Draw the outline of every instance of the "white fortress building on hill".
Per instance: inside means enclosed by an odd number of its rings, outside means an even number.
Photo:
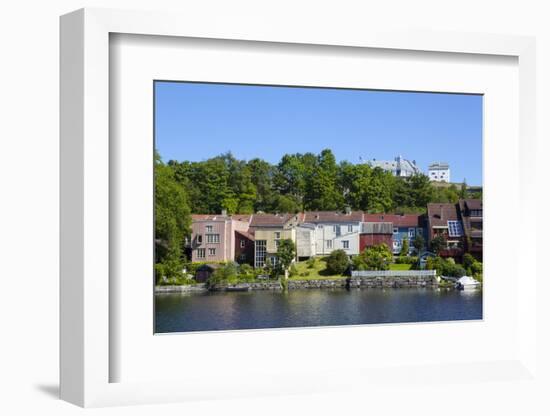
[[[394,176],[403,177],[408,177],[413,175],[422,173],[416,164],[416,161],[410,161],[405,159],[401,156],[397,156],[393,161],[381,161],[374,159],[367,162],[370,166],[374,167],[378,167],[386,171],[391,172]]]
[[[431,181],[445,182],[449,183],[451,180],[451,175],[450,171],[449,164],[445,162],[435,162],[430,164],[428,170],[428,176]]]

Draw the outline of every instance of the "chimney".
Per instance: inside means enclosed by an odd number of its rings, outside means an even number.
[[[226,209],[222,209],[221,214],[223,216],[227,216],[227,211]]]
[[[351,208],[348,204],[348,206],[345,206],[345,214],[347,215],[351,215]]]

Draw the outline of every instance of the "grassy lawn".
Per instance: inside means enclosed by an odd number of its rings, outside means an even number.
[[[389,270],[393,270],[400,271],[410,270],[412,266],[411,264],[395,264],[391,263],[390,266]]]
[[[338,280],[346,278],[346,276],[336,275],[329,276],[324,274],[326,267],[326,262],[324,259],[316,258],[315,264],[313,268],[308,268],[307,261],[298,262],[294,263],[298,271],[298,275],[294,276],[289,279],[294,280],[318,280],[322,279],[329,280]],[[309,276],[300,276],[300,274],[305,272],[309,272]]]

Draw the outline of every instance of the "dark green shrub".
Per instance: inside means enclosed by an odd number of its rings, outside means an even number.
[[[399,256],[394,258],[394,263],[399,264],[414,264],[418,262],[419,258],[415,256]]]
[[[349,265],[349,260],[348,256],[344,250],[339,249],[334,251],[327,257],[326,264],[327,264],[326,269],[327,273],[334,275],[340,275],[345,272]]]
[[[392,253],[386,244],[381,244],[367,248],[361,253],[353,258],[353,266],[355,270],[388,270],[393,257]]]

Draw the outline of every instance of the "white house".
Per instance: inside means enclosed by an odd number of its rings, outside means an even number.
[[[299,260],[304,258],[308,258],[316,255],[316,226],[313,224],[309,224],[303,223],[296,226],[296,240],[297,256]]]
[[[329,255],[333,250],[342,249],[350,256],[359,254],[359,237],[361,230],[361,223],[363,219],[363,213],[357,211],[353,212],[349,210],[345,212],[329,211],[305,212],[304,216],[304,225],[309,224],[315,226],[315,255]]]
[[[431,181],[445,182],[449,183],[451,181],[450,176],[451,175],[450,170],[449,164],[445,162],[435,162],[430,164],[428,170],[428,176]]]
[[[413,175],[422,173],[420,169],[416,164],[416,160],[410,161],[408,160],[399,155],[400,156],[395,157],[393,161],[389,161],[379,160],[374,159],[367,162],[370,166],[374,167],[378,167],[386,171],[391,172],[393,176],[404,177],[408,177]]]

